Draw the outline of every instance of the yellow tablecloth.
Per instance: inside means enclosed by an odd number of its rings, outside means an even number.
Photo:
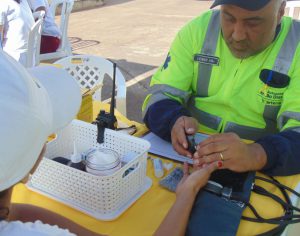
[[[24,203],[36,205],[58,213],[93,231],[104,234],[120,236],[145,236],[152,235],[164,217],[175,200],[175,194],[168,191],[158,186],[158,179],[154,177],[152,163],[148,159],[147,175],[152,179],[153,183],[152,187],[116,220],[107,222],[98,220],[58,202],[31,191],[26,188],[23,184],[19,184],[15,187],[12,198],[12,201],[16,203]],[[278,205],[266,198],[252,194],[251,199],[252,204],[256,207],[259,212],[264,212],[263,216],[273,217],[282,214],[282,210]],[[255,235],[270,229],[275,226],[264,224],[260,224],[242,221],[237,235]],[[139,135],[147,129],[139,123],[130,121],[116,111],[117,119],[130,125],[134,124],[138,126],[139,132],[135,135]],[[294,188],[300,180],[300,174],[288,180],[290,186]],[[100,108],[107,108],[107,106],[99,103],[94,103],[94,116],[99,112]],[[280,192],[272,186],[265,185],[265,187],[275,194]],[[288,178],[280,178],[284,183]],[[249,215],[249,211],[246,210],[245,214]]]
[[[24,203],[31,204],[45,208],[60,214],[89,229],[99,233],[118,236],[122,235],[127,236],[125,235],[135,236],[152,235],[166,214],[171,205],[175,200],[175,195],[163,189],[158,186],[158,179],[154,177],[153,172],[152,163],[148,160],[147,176],[151,178],[153,182],[152,187],[116,220],[107,222],[98,220],[72,208],[37,193],[28,190],[24,184],[19,184],[15,186],[12,198],[12,202],[19,203]],[[129,120],[116,111],[116,115],[119,122],[127,123],[129,125],[136,125],[139,131],[134,135],[138,136],[145,132],[146,130],[145,126],[139,123]],[[108,109],[108,105],[94,102],[94,116],[96,116],[101,109]]]

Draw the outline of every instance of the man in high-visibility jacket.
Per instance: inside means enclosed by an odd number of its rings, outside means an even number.
[[[286,0],[215,0],[212,7],[221,5],[221,10],[207,12],[188,23],[177,35],[164,63],[152,78],[150,94],[146,98],[143,106],[144,120],[149,129],[163,139],[171,141],[174,148],[180,154],[194,158],[194,164],[199,167],[218,161],[222,163],[221,168],[237,172],[260,171],[270,175],[285,176],[294,175],[280,178],[283,183],[294,187],[299,180],[300,166],[300,99],[300,23],[284,16]],[[241,211],[234,208],[221,209],[223,202],[211,197],[201,197],[202,192],[196,200],[191,216],[179,210],[178,205],[186,204],[186,209],[190,209],[194,201],[178,199],[164,222],[177,222],[176,226],[166,227],[163,223],[158,231],[165,235],[174,235],[185,230],[188,219],[187,235],[217,235],[216,232],[224,232],[225,228],[227,235],[258,235],[275,227],[266,223],[257,228],[253,223],[242,221],[237,232],[235,226],[239,224]],[[213,135],[198,145],[194,154],[188,151],[187,135],[193,134],[198,131]],[[277,214],[281,209],[275,213],[278,204],[268,205],[271,201],[252,193],[250,201],[257,203],[255,207]],[[265,218],[276,217],[271,214],[266,214]],[[274,192],[270,185],[267,190]],[[242,214],[248,215],[247,208]],[[241,140],[251,140],[255,142],[245,142]],[[276,233],[285,228],[277,228]],[[202,209],[196,208],[202,205]]]
[[[183,155],[195,158],[196,164],[201,165],[221,160],[223,164],[223,168],[238,172],[259,170],[271,175],[283,176],[296,174],[300,173],[300,98],[300,23],[295,21],[288,17],[284,17],[285,1],[281,0],[215,0],[212,7],[222,5],[220,10],[208,11],[190,22],[180,30],[172,45],[165,62],[158,70],[151,80],[150,94],[146,98],[143,106],[144,120],[149,129],[163,139],[171,141],[175,150]],[[195,153],[189,153],[186,135],[193,134],[198,131],[213,134],[210,138],[198,145]],[[246,143],[241,140],[252,140],[252,143]]]

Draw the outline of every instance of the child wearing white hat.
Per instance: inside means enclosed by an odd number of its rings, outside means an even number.
[[[74,79],[70,76],[64,70],[48,66],[32,68],[29,72],[0,49],[0,113],[1,111],[0,120],[0,236],[5,235],[13,236],[18,235],[74,235],[73,233],[80,235],[98,235],[78,225],[63,217],[49,211],[29,205],[15,204],[10,204],[10,199],[13,186],[26,177],[37,161],[39,156],[43,156],[44,145],[48,136],[67,125],[75,116],[80,106],[81,100],[81,96],[79,87]]]

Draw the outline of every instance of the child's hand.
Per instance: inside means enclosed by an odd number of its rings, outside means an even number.
[[[214,162],[199,168],[201,167],[194,168],[194,170],[190,175],[189,172],[189,167],[187,163],[184,163],[184,169],[183,167],[184,175],[182,179],[179,183],[176,189],[176,195],[186,194],[191,193],[195,195],[199,192],[199,191],[207,182],[212,172],[221,167],[219,162]]]

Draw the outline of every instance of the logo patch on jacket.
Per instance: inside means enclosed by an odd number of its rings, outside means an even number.
[[[171,57],[169,53],[168,53],[167,57],[163,65],[162,70],[163,70],[167,69],[170,61],[171,61]]]
[[[266,105],[276,106],[280,106],[281,105],[284,92],[282,91],[283,92],[275,91],[271,91],[273,90],[269,88],[267,91],[260,90],[258,94],[258,95],[261,99],[261,102],[265,104]]]
[[[221,58],[217,57],[211,55],[201,54],[195,54],[194,57],[194,61],[196,61],[203,64],[207,64],[212,65],[219,66],[220,59]]]
[[[267,69],[263,69],[260,74],[260,79],[263,83],[261,88],[258,93],[258,95],[261,99],[262,102],[267,105],[275,106],[279,106],[281,105],[284,93],[290,81],[290,77],[288,75],[280,73],[279,72]]]

